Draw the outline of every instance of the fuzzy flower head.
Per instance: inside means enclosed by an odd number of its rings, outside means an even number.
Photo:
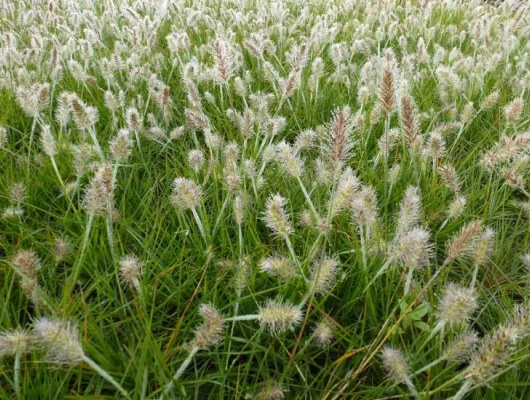
[[[44,153],[50,157],[54,157],[57,153],[57,143],[54,136],[51,132],[51,129],[49,125],[45,125],[42,129],[41,136],[41,145]]]
[[[260,307],[258,320],[262,328],[274,334],[280,333],[286,330],[291,329],[301,321],[303,317],[303,312],[299,307],[277,300],[268,299],[264,305]]]
[[[477,332],[473,331],[470,333],[465,334],[457,337],[445,347],[442,357],[446,360],[453,362],[463,362],[467,360],[474,349],[478,341],[478,337]]]
[[[30,279],[36,279],[39,271],[41,267],[41,262],[39,258],[35,252],[28,250],[19,250],[15,255],[12,260],[12,265],[16,268],[26,277]]]
[[[17,354],[24,354],[30,351],[31,336],[27,331],[18,329],[17,330],[5,331],[0,333],[0,357],[7,356],[13,356]]]
[[[290,176],[297,178],[301,178],[303,171],[303,162],[300,157],[296,155],[294,151],[290,145],[283,141],[277,145],[277,155],[276,159],[280,164],[283,170]]]
[[[319,346],[324,347],[328,346],[332,342],[334,337],[332,329],[328,320],[322,320],[315,325],[313,329],[313,333],[314,339]]]
[[[330,258],[324,258],[324,259],[315,263],[311,272],[311,277],[309,285],[311,293],[320,294],[324,294],[329,291],[333,283],[334,279],[336,275],[338,262]]]
[[[402,201],[400,207],[399,215],[396,230],[396,234],[399,235],[405,233],[409,229],[414,226],[419,222],[421,215],[421,200],[418,187],[410,186],[406,190]]]
[[[267,226],[271,229],[272,233],[283,238],[285,238],[294,231],[285,211],[285,207],[286,199],[278,194],[273,195],[267,200],[265,213],[263,218]]]
[[[193,170],[197,173],[203,166],[205,162],[205,159],[203,151],[199,149],[193,149],[195,150],[190,150],[188,153],[188,161]]]
[[[280,400],[285,398],[285,394],[286,390],[283,386],[275,382],[271,382],[261,387],[255,397],[256,400]]]
[[[131,152],[132,142],[129,135],[129,131],[126,129],[120,129],[117,134],[110,142],[110,149],[113,160],[120,162],[125,161],[129,156]]]
[[[478,306],[478,302],[475,289],[471,288],[463,287],[451,282],[445,288],[441,296],[438,309],[438,317],[444,324],[448,324],[449,326],[460,325],[466,323]]]
[[[200,186],[190,179],[180,177],[175,179],[172,185],[172,192],[170,197],[170,201],[177,210],[184,210],[193,208],[197,207],[200,202],[202,198],[202,190]]]
[[[419,227],[413,229],[406,233],[398,237],[397,241],[390,246],[390,251],[389,256],[395,260],[410,268],[418,268],[428,265],[432,250],[432,245],[429,241],[430,235],[429,231]]]
[[[119,273],[123,284],[133,288],[138,291],[140,290],[140,281],[142,274],[142,263],[138,260],[136,256],[132,255],[125,255],[119,262]]]
[[[276,276],[283,279],[290,279],[296,277],[297,273],[294,265],[290,258],[285,257],[281,256],[274,256],[272,257],[267,257],[261,261],[261,266],[260,270],[272,276]]]
[[[518,333],[516,327],[506,326],[501,326],[488,337],[483,340],[482,344],[472,358],[466,372],[465,379],[470,382],[477,385],[486,385],[505,364],[507,359],[513,350],[518,337]]]
[[[370,186],[366,186],[353,195],[351,205],[353,220],[357,225],[368,226],[374,223],[377,218],[377,198],[375,189]]]
[[[83,206],[88,213],[94,215],[102,215],[106,216],[109,212],[109,207],[112,211],[113,206],[114,182],[113,173],[110,164],[103,164],[97,169],[96,173],[90,182],[85,192],[85,195],[83,201]]]
[[[408,364],[401,350],[393,348],[389,346],[385,346],[381,353],[381,357],[383,364],[383,366],[387,373],[388,377],[392,380],[397,383],[401,383],[407,381],[410,377],[410,369]]]
[[[447,251],[446,260],[451,261],[459,259],[471,253],[475,247],[477,235],[478,235],[482,226],[482,222],[480,220],[476,220],[463,227],[458,235],[451,241],[447,247]]]
[[[54,244],[53,251],[54,257],[57,262],[61,261],[65,259],[70,255],[72,251],[72,247],[71,243],[69,239],[64,237],[59,237],[54,240]]]
[[[223,315],[210,304],[203,304],[200,308],[199,313],[204,321],[197,329],[195,332],[195,337],[190,345],[202,349],[207,349],[212,347],[218,343],[222,339],[224,332],[224,320]]]
[[[77,327],[72,323],[67,321],[43,317],[34,322],[33,327],[38,342],[46,349],[49,360],[56,363],[72,365],[78,364],[84,359],[85,355],[78,337]]]
[[[495,236],[495,231],[490,228],[486,228],[476,239],[474,248],[472,250],[471,257],[475,265],[481,266],[485,264],[493,253],[493,249]]]

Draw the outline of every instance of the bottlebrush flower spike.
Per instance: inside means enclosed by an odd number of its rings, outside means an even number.
[[[341,109],[335,110],[331,121],[327,127],[328,134],[325,140],[325,148],[323,149],[329,158],[334,174],[337,174],[348,160],[352,157],[354,144],[353,135],[353,119],[351,109],[347,106],[345,106]]]
[[[42,317],[34,322],[33,328],[37,338],[37,343],[43,346],[47,351],[47,355],[50,361],[62,364],[74,365],[82,362],[85,355],[78,336],[77,328],[72,322]]]
[[[260,307],[258,317],[259,322],[262,328],[274,334],[280,333],[286,330],[291,329],[301,321],[303,317],[303,311],[298,306],[294,306],[281,300],[276,300],[268,299],[264,305]]]
[[[122,283],[132,288],[138,292],[140,292],[140,282],[142,275],[142,270],[143,266],[136,256],[132,255],[125,255],[119,262],[119,272]]]
[[[203,324],[199,326],[195,332],[195,337],[191,343],[191,347],[196,347],[200,349],[207,349],[217,344],[222,338],[224,334],[224,324],[223,315],[210,304],[204,304],[200,306],[199,314],[204,320]]]
[[[475,246],[475,240],[479,233],[482,226],[482,221],[477,220],[470,223],[462,228],[460,233],[451,241],[447,247],[446,256],[446,262],[453,261],[458,259],[464,256],[469,254]]]
[[[421,215],[421,200],[418,187],[411,186],[406,189],[400,208],[396,231],[396,235],[401,235],[413,227],[419,222]]]
[[[281,256],[275,256],[271,257],[267,257],[261,261],[261,271],[267,273],[272,276],[277,276],[283,279],[288,279],[296,277],[296,271],[295,266],[289,258]]]
[[[175,179],[172,185],[172,192],[170,198],[170,200],[174,207],[179,210],[184,210],[193,208],[199,205],[202,198],[202,190],[200,186],[190,179],[180,177]]]
[[[0,357],[7,356],[14,356],[18,353],[19,354],[25,354],[31,351],[31,347],[32,341],[32,337],[27,331],[19,329],[1,332],[0,333]]]
[[[318,294],[324,294],[330,290],[336,275],[338,263],[337,261],[330,258],[325,258],[322,260],[314,263],[309,284],[309,289],[311,293]]]
[[[478,306],[478,302],[476,292],[474,289],[460,286],[451,282],[445,288],[441,296],[438,308],[438,318],[445,325],[453,326],[465,324],[469,319]]]
[[[293,229],[285,210],[286,199],[278,194],[270,196],[267,201],[265,213],[263,218],[267,226],[271,229],[272,233],[284,238],[293,232]]]

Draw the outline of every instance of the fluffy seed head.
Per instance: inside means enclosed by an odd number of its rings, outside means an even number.
[[[274,382],[270,382],[262,387],[256,394],[255,399],[258,400],[280,400],[285,398],[285,393],[286,391],[284,387],[278,383]]]
[[[488,337],[483,340],[482,344],[472,358],[469,366],[466,371],[465,379],[470,382],[477,385],[486,385],[505,364],[507,359],[513,350],[518,337],[518,333],[516,327],[506,326],[502,326]]]
[[[140,289],[139,285],[142,274],[142,263],[138,260],[136,256],[132,255],[126,255],[120,259],[119,264],[119,273],[123,284],[135,289],[136,290]]]
[[[303,311],[297,306],[292,305],[281,300],[275,300],[269,299],[260,307],[258,320],[262,328],[274,334],[280,333],[286,330],[291,329],[301,321],[303,317]]]
[[[360,189],[360,183],[351,168],[346,168],[339,178],[336,191],[333,194],[333,196],[330,201],[330,211],[329,211],[331,218],[333,218],[344,210],[353,199],[355,194]]]
[[[402,263],[404,267],[413,268],[418,268],[428,265],[432,249],[432,245],[429,241],[430,235],[429,231],[419,227],[417,227],[398,237],[394,244],[391,245],[389,251],[389,255],[392,259]]]
[[[170,197],[170,201],[176,209],[182,211],[188,209],[195,208],[200,202],[202,198],[202,190],[200,186],[190,179],[180,177],[175,179],[172,185],[172,192]]]
[[[421,215],[421,200],[418,187],[409,186],[406,190],[401,204],[396,229],[396,235],[401,235],[413,227],[419,222]]]
[[[387,58],[382,69],[381,82],[379,97],[379,101],[381,109],[385,116],[389,114],[394,110],[395,104],[395,76],[392,61],[390,58]]]
[[[129,135],[129,131],[126,129],[120,129],[117,134],[110,142],[110,150],[113,160],[120,162],[124,161],[130,156],[132,146],[132,142]]]
[[[287,216],[284,207],[287,200],[280,195],[276,194],[270,197],[267,201],[265,213],[263,218],[267,226],[271,229],[272,233],[281,237],[285,238],[294,231]]]
[[[188,162],[195,172],[197,172],[201,169],[204,164],[205,159],[204,157],[204,153],[199,149],[193,149],[195,150],[190,150],[188,153]]]
[[[83,206],[88,213],[94,215],[102,215],[107,216],[109,212],[109,207],[112,211],[113,206],[114,184],[113,173],[110,164],[104,164],[99,167],[94,176],[91,180],[88,187],[85,191],[85,195],[83,199]]]
[[[289,258],[281,256],[274,256],[272,257],[268,257],[261,261],[261,266],[260,270],[272,276],[277,276],[283,279],[288,279],[296,277],[296,271],[295,267],[293,263]]]
[[[315,294],[324,294],[329,291],[332,285],[336,275],[338,262],[335,260],[328,258],[324,258],[324,259],[315,263],[311,272],[311,277],[309,285],[311,292]]]
[[[517,305],[515,308],[513,317],[512,318],[511,326],[515,327],[517,329],[518,335],[522,338],[530,336],[530,305]]]
[[[199,314],[204,320],[203,324],[199,326],[195,332],[195,337],[191,343],[192,347],[197,347],[201,349],[207,349],[213,347],[222,339],[224,332],[224,318],[222,314],[214,308],[214,306],[210,304],[204,304],[200,306]]]
[[[43,149],[44,153],[50,157],[54,157],[57,153],[57,144],[55,139],[51,132],[51,129],[49,125],[42,126],[41,139],[41,145]]]
[[[474,248],[471,253],[471,257],[475,265],[480,266],[484,265],[486,263],[493,252],[494,238],[495,233],[493,229],[487,227],[476,239]]]
[[[41,262],[39,258],[35,252],[28,250],[19,250],[15,255],[12,260],[13,266],[19,270],[24,276],[30,279],[36,279],[39,271],[41,267]]]
[[[390,379],[397,383],[401,383],[409,379],[410,373],[410,369],[408,364],[401,350],[393,348],[389,346],[385,346],[381,353],[381,357],[383,364],[383,366],[386,371],[389,378]]]
[[[445,288],[441,296],[438,308],[438,317],[444,324],[448,324],[450,326],[465,324],[469,319],[478,306],[477,295],[475,289],[461,286],[451,282]]]
[[[462,335],[457,336],[453,341],[448,344],[444,350],[442,357],[446,360],[453,362],[462,362],[467,361],[471,353],[474,349],[478,341],[478,336],[476,332],[472,331],[473,332]]]
[[[128,129],[133,132],[141,132],[143,128],[143,123],[142,118],[140,114],[136,108],[132,107],[131,107],[126,110],[125,118],[127,126]]]
[[[442,179],[444,183],[454,194],[458,195],[460,192],[461,186],[459,178],[457,173],[453,166],[447,164],[443,166],[439,169],[442,176]]]
[[[0,332],[0,357],[7,356],[13,356],[17,354],[24,354],[30,352],[31,336],[27,331],[18,329],[15,330]]]
[[[455,198],[450,204],[447,210],[447,218],[452,220],[457,218],[461,216],[467,203],[467,201],[465,197],[461,196],[456,196]]]
[[[277,146],[277,155],[276,159],[280,164],[284,171],[289,175],[295,178],[301,178],[303,171],[303,161],[293,150],[286,142],[282,141]]]
[[[244,220],[245,203],[241,194],[239,194],[234,198],[233,211],[234,219],[238,225],[242,225]]]
[[[479,219],[468,224],[462,228],[460,232],[449,244],[447,250],[446,261],[453,261],[458,259],[470,253],[473,249],[476,243],[476,238],[479,233],[482,226],[482,223]]]
[[[326,320],[322,320],[315,325],[313,329],[313,335],[316,342],[319,346],[324,347],[328,346],[332,341],[334,337],[333,332],[328,321]]]
[[[84,353],[78,335],[77,327],[72,322],[61,320],[43,317],[34,322],[33,328],[37,338],[37,342],[43,346],[47,351],[47,355],[50,361],[62,364],[74,365],[80,363],[84,357]]]
[[[26,197],[26,188],[24,184],[22,183],[14,183],[10,188],[9,197],[10,201],[14,204],[19,205],[25,201]]]
[[[327,127],[328,135],[325,141],[326,145],[324,149],[331,163],[333,171],[336,174],[351,157],[353,154],[354,141],[353,140],[353,125],[354,119],[352,116],[351,109],[347,106],[345,106],[341,109],[335,110],[331,121]]]
[[[7,129],[3,126],[0,125],[0,148],[5,148],[8,142],[8,138]]]
[[[71,243],[69,239],[65,237],[59,237],[54,240],[54,244],[53,251],[54,257],[57,262],[61,261],[65,259],[71,254],[72,250],[72,248]]]
[[[356,224],[364,226],[369,226],[375,222],[377,218],[377,196],[374,188],[369,186],[365,186],[358,192],[354,194],[353,199],[351,203],[353,220]]]

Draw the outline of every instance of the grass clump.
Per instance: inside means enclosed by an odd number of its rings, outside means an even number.
[[[0,398],[112,397],[137,399],[174,398],[351,398],[486,399],[528,397],[530,316],[528,267],[530,196],[527,186],[530,149],[528,47],[530,12],[525,2],[507,1],[496,5],[481,1],[224,1],[40,1],[19,0],[0,4],[0,329]]]

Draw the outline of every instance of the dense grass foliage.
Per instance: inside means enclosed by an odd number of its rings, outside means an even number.
[[[0,2],[0,399],[122,398],[141,399],[167,398],[468,399],[524,399],[530,396],[529,226],[530,194],[527,187],[530,144],[528,110],[530,13],[525,2],[508,1],[495,5],[481,1],[437,0],[194,1],[188,0],[19,0]]]

